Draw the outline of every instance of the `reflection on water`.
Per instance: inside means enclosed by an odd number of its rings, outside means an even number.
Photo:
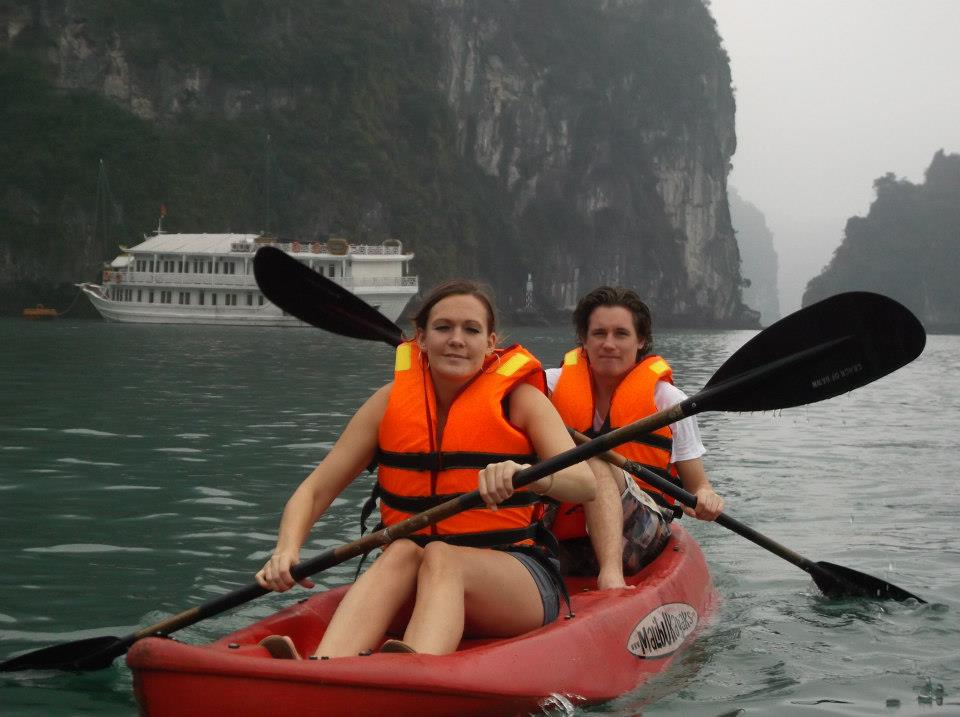
[[[42,325],[4,319],[5,352],[0,357],[5,393],[0,409],[0,516],[0,656],[65,640],[108,634],[121,635],[247,583],[272,548],[279,514],[289,493],[329,449],[355,407],[388,377],[393,362],[389,348],[308,330],[199,327],[142,327],[78,321]],[[955,615],[960,603],[960,542],[955,521],[960,507],[960,485],[954,478],[960,415],[960,337],[933,336],[919,361],[849,395],[779,413],[701,415],[708,470],[733,516],[812,560],[827,560],[869,573],[924,596],[931,605],[824,600],[806,573],[719,526],[685,522],[704,547],[721,598],[716,617],[669,671],[635,693],[576,714],[650,715],[801,714],[873,715],[960,714],[960,632]],[[129,672],[120,660],[109,670],[81,675],[12,673],[0,677],[3,715],[134,715]],[[665,331],[656,336],[657,349],[670,360],[678,386],[693,394],[753,332]],[[308,556],[359,535],[359,512],[373,482],[364,474],[342,495],[303,551]],[[208,641],[264,616],[302,594],[268,597],[179,632],[186,641]],[[570,343],[566,329],[509,329],[549,365],[557,365]],[[322,587],[349,582],[356,567],[352,562],[317,576]]]

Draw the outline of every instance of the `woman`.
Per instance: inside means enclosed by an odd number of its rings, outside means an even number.
[[[662,358],[653,354],[650,310],[631,289],[599,287],[581,299],[573,314],[579,347],[565,354],[562,368],[546,370],[551,399],[567,425],[594,437],[686,400],[686,395],[672,384],[672,370]],[[568,504],[559,506],[552,528],[560,543],[564,574],[597,574],[599,589],[625,587],[624,574],[633,574],[659,554],[669,535],[668,521],[673,511],[660,510],[647,494],[669,509],[674,502],[636,477],[633,481],[621,470],[596,459],[589,462],[598,478],[598,499],[583,506]],[[714,520],[723,509],[723,499],[714,492],[700,459],[704,452],[696,420],[692,416],[618,448],[618,452],[681,485],[698,498],[696,511],[684,510],[702,520]]]
[[[413,537],[393,542],[347,592],[315,652],[321,658],[348,656],[379,648],[394,617],[413,606],[402,640],[389,640],[382,651],[443,654],[455,651],[463,636],[506,637],[521,634],[554,620],[559,610],[559,574],[556,564],[536,542],[541,496],[580,503],[594,499],[596,479],[583,463],[537,481],[513,494],[512,476],[536,456],[546,459],[574,447],[561,420],[543,392],[543,371],[536,359],[519,346],[497,351],[494,309],[488,295],[474,282],[453,281],[435,288],[415,317],[415,339],[398,347],[393,381],[375,392],[354,415],[330,453],[302,483],[286,504],[274,553],[256,577],[262,587],[283,592],[295,584],[289,569],[299,561],[299,552],[312,526],[342,490],[375,459],[377,463],[382,522],[390,526],[445,497],[478,489],[486,506],[451,517]],[[288,637],[272,636],[263,643],[276,656],[299,656]]]

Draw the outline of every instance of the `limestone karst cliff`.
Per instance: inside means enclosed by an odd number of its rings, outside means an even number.
[[[732,222],[735,230],[742,263],[741,268],[744,284],[742,292],[744,304],[761,313],[760,323],[767,327],[781,317],[778,292],[778,258],[773,241],[773,234],[767,225],[764,215],[756,206],[740,197],[736,190],[730,187],[728,194]]]
[[[876,197],[865,217],[852,217],[847,221],[843,240],[824,271],[809,282],[803,297],[803,304],[807,305],[841,291],[862,290],[883,293],[901,302],[916,314],[929,332],[960,333],[960,214],[960,154],[947,154],[941,149],[934,156],[921,185],[889,174],[874,181]]]
[[[395,235],[417,254],[416,269],[426,284],[453,273],[479,275],[492,283],[506,309],[522,303],[526,273],[532,273],[536,303],[547,314],[570,307],[579,294],[600,282],[631,284],[649,299],[659,322],[712,326],[744,325],[754,319],[741,302],[740,260],[726,202],[726,175],[735,145],[733,100],[728,63],[711,16],[701,0],[397,0],[391,3],[282,0],[273,3],[106,0],[8,0],[0,5],[2,88],[16,95],[15,107],[0,111],[0,129],[17,132],[24,145],[0,173],[0,260],[5,277],[0,296],[22,298],[16,288],[30,281],[53,285],[92,277],[99,263],[115,254],[116,238],[97,239],[92,197],[99,157],[110,165],[122,229],[135,235],[151,227],[160,201],[168,203],[171,230],[265,230],[308,239],[338,230],[367,241]],[[73,113],[69,122],[51,121],[52,111]],[[31,111],[41,117],[22,132]],[[34,167],[23,157],[42,155]]]

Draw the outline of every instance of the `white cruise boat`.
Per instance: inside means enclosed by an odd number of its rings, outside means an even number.
[[[87,283],[78,284],[104,319],[123,322],[258,325],[266,326],[307,325],[273,305],[259,291],[253,273],[253,257],[260,245],[273,245],[353,292],[393,321],[397,320],[409,300],[418,290],[418,277],[406,275],[407,266],[414,254],[404,254],[400,241],[388,240],[379,245],[353,245],[342,239],[333,238],[325,242],[281,242],[270,236],[253,234],[176,234],[159,231],[137,246],[127,248],[104,269],[101,284]]]

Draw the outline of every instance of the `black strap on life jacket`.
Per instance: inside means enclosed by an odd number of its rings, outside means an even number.
[[[663,450],[668,452],[672,452],[673,444],[673,439],[654,433],[646,433],[632,439],[630,442],[646,445]],[[614,430],[610,422],[609,414],[599,431],[590,430],[584,432],[588,437],[593,438],[610,432]]]
[[[491,464],[511,460],[521,464],[532,464],[538,461],[536,454],[518,454],[471,452],[441,452],[407,453],[384,451],[378,447],[374,459],[375,463],[394,468],[415,471],[438,471],[452,469],[482,469]]]
[[[393,493],[385,489],[378,483],[378,495],[383,504],[397,511],[414,514],[423,512],[452,499],[458,498],[465,493],[440,494],[423,496],[404,496]],[[518,491],[499,504],[499,507],[524,507],[536,504],[542,501],[542,497],[531,491]]]
[[[549,530],[545,530],[542,523],[537,522],[520,528],[513,528],[502,530],[487,530],[477,533],[456,533],[449,535],[407,535],[406,539],[412,541],[421,547],[438,540],[450,545],[457,545],[467,548],[509,548],[522,540],[532,540],[538,544],[542,544],[548,551],[555,555],[558,549],[557,540]]]

